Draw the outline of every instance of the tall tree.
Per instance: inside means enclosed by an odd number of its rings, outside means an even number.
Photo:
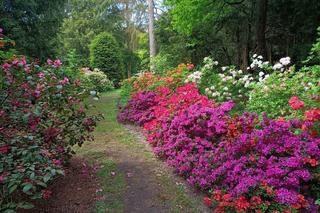
[[[154,4],[153,0],[148,0],[148,15],[149,19],[148,23],[149,39],[150,57],[150,70],[153,71],[154,69],[154,61],[153,63],[154,58],[156,55],[156,44],[154,30]]]
[[[256,31],[256,44],[257,46],[255,52],[259,55],[261,55],[265,58],[267,58],[266,37],[266,33],[267,15],[267,10],[268,0],[258,0],[257,3],[257,12]]]
[[[133,73],[137,71],[137,66],[139,63],[139,59],[136,53],[139,48],[139,35],[144,31],[146,27],[147,13],[147,6],[144,0],[121,0],[119,3],[121,9],[122,7],[121,13],[124,19],[124,33],[123,40],[124,48],[125,64],[127,72],[127,77],[130,77]]]
[[[18,0],[2,0],[0,3],[0,25],[5,31],[8,36],[16,41],[17,46],[16,47],[21,53],[30,56],[39,58],[43,60],[48,57],[52,57],[55,55],[56,39],[56,35],[60,27],[65,16],[64,5],[66,0],[34,0],[30,1]]]
[[[189,45],[193,50],[193,62],[198,63],[200,58],[206,55],[212,55],[218,60],[225,64],[235,64],[244,69],[248,64],[248,55],[255,53],[261,54],[270,61],[278,60],[281,57],[288,55],[295,61],[303,60],[307,55],[312,43],[315,39],[316,35],[316,29],[319,24],[320,16],[320,1],[318,0],[256,0],[223,0],[219,1],[205,0],[198,1],[190,0],[167,0],[172,18],[172,23],[175,29],[180,33],[187,36],[192,41]]]
[[[76,49],[76,54],[80,56],[82,66],[89,66],[89,45],[92,39],[101,32],[111,32],[118,40],[122,40],[123,28],[122,30],[123,17],[121,16],[120,9],[115,1],[105,0],[69,0],[69,3],[66,8],[67,8],[68,17],[64,19],[63,24],[59,33],[59,37],[60,45],[59,50],[61,55],[65,55],[65,53],[73,49]]]

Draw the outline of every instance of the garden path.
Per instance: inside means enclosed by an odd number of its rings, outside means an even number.
[[[77,212],[81,213],[94,212],[108,212],[115,213],[119,212],[132,213],[164,213],[179,212],[183,213],[200,212],[208,212],[208,210],[203,204],[202,199],[203,195],[199,192],[195,192],[189,187],[183,179],[175,175],[172,169],[168,167],[161,161],[154,156],[151,149],[147,143],[139,128],[129,125],[125,126],[118,123],[116,119],[116,115],[117,111],[116,104],[119,97],[119,91],[103,94],[100,101],[89,101],[94,107],[89,108],[93,113],[100,112],[105,116],[104,120],[100,122],[95,132],[95,141],[86,144],[82,147],[77,149],[77,155],[71,162],[69,171],[65,177],[60,179],[52,186],[53,194],[52,199],[39,205],[33,212],[48,212],[53,213],[66,212],[70,213]]]

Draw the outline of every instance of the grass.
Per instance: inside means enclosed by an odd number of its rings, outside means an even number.
[[[103,199],[97,201],[93,211],[100,213],[107,212],[117,213],[124,212],[125,208],[124,197],[127,187],[126,178],[126,174],[120,171],[117,165],[117,161],[110,156],[109,156],[108,152],[118,152],[122,150],[129,150],[129,154],[133,156],[138,156],[144,159],[144,163],[153,163],[155,166],[163,164],[154,158],[155,157],[151,151],[147,149],[145,145],[137,142],[137,138],[126,129],[125,127],[118,123],[116,118],[117,112],[117,101],[119,97],[120,91],[116,90],[111,92],[102,94],[100,101],[89,100],[91,113],[101,113],[106,118],[99,123],[94,133],[95,141],[87,143],[80,148],[76,148],[77,155],[84,157],[91,163],[98,163],[101,167],[97,172],[97,174],[100,178],[100,184],[103,191],[98,193]],[[201,202],[198,198],[193,197],[186,193],[184,186],[177,185],[174,179],[165,171],[161,171],[161,175],[157,175],[156,180],[161,186],[161,191],[163,191],[163,195],[168,198],[165,202],[170,205],[170,212],[201,212],[198,207]]]
[[[94,211],[98,213],[112,212],[123,212],[125,207],[122,196],[125,191],[126,187],[125,175],[118,170],[116,162],[107,156],[106,152],[111,142],[116,143],[114,142],[123,143],[134,142],[134,138],[119,124],[117,123],[116,116],[117,112],[116,105],[116,101],[120,91],[117,90],[106,94],[102,94],[100,101],[90,100],[90,113],[101,113],[105,118],[98,125],[94,133],[95,141],[86,144],[82,147],[76,149],[77,155],[83,156],[91,162],[97,163],[102,166],[97,172],[97,174],[100,178],[101,187],[103,191],[98,193],[104,198],[101,200],[96,202]],[[111,175],[114,171],[115,175]]]
[[[122,212],[124,208],[124,204],[121,198],[122,193],[124,193],[124,190],[126,185],[125,178],[124,174],[119,172],[117,169],[116,163],[114,161],[110,160],[105,160],[100,163],[104,166],[97,173],[97,174],[101,179],[103,184],[102,187],[103,191],[101,193],[104,198],[103,200],[99,201],[96,202],[95,208],[95,212],[99,213],[112,212]],[[115,172],[116,175],[112,176],[112,172]]]

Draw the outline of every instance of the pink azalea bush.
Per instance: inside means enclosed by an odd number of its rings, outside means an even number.
[[[90,117],[86,115],[85,107],[82,101],[86,96],[78,81],[74,81],[65,77],[60,78],[55,74],[61,65],[61,60],[48,61],[48,66],[41,67],[34,63],[29,64],[25,57],[13,57],[5,60],[0,67],[1,90],[0,97],[0,194],[1,197],[0,206],[1,212],[23,208],[32,208],[30,200],[39,198],[48,199],[52,192],[46,189],[50,182],[59,175],[64,174],[63,167],[73,152],[71,147],[76,144],[80,145],[84,142],[92,139],[91,133],[94,129],[98,117],[94,116]]]
[[[129,101],[126,107],[123,108],[121,113],[119,113],[117,117],[119,122],[128,122],[135,123],[140,126],[147,122],[152,120],[155,119],[154,113],[149,109],[154,106],[158,103],[156,99],[156,93],[152,92],[138,92],[131,96],[133,97]]]
[[[149,142],[154,148],[155,154],[162,158],[191,184],[207,192],[208,196],[203,201],[216,212],[318,212],[319,192],[320,168],[319,164],[320,158],[319,120],[319,109],[308,109],[305,113],[305,120],[292,119],[287,121],[282,118],[276,120],[268,119],[265,115],[261,121],[257,115],[248,113],[231,116],[230,112],[235,104],[231,101],[216,105],[205,96],[201,95],[194,84],[186,84],[174,90],[161,86],[153,92],[143,91],[133,95],[124,111],[119,112],[120,122],[130,121],[144,127],[145,132]],[[305,110],[305,105],[298,97],[294,97],[287,102],[295,110]]]

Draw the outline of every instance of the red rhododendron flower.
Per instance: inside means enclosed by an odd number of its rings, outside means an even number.
[[[41,194],[43,199],[48,200],[52,195],[52,191],[48,190],[44,190],[40,191],[43,192]]]
[[[62,164],[61,160],[55,160],[57,159],[53,160],[53,164],[57,166],[61,166]]]
[[[320,119],[320,109],[313,109],[306,111],[304,115],[306,120],[309,121],[316,122],[314,121],[319,121]]]
[[[59,59],[58,59],[53,62],[53,66],[56,68],[60,67],[62,64],[61,60]]]
[[[0,153],[3,154],[7,154],[8,153],[10,148],[9,145],[4,145],[0,146]]]
[[[253,196],[250,201],[252,206],[255,207],[261,204],[262,202],[261,198],[258,196]]]
[[[39,124],[41,119],[38,117],[30,116],[28,122],[28,124],[31,130],[35,131],[37,128],[38,124]]]
[[[293,110],[297,110],[301,108],[304,108],[304,101],[300,100],[297,96],[294,96],[290,98],[289,102],[288,102],[290,106]]]
[[[4,183],[5,177],[3,174],[1,175],[0,176],[0,184]]]
[[[240,196],[235,202],[235,207],[237,211],[242,211],[246,212],[246,211],[250,206],[249,202],[247,200],[244,196]]]
[[[75,86],[79,87],[81,85],[81,81],[78,79],[74,81]]]
[[[39,78],[44,78],[45,76],[46,75],[42,72],[39,72],[38,75]]]
[[[54,139],[60,134],[61,130],[60,128],[49,128],[44,131],[45,136],[44,134],[44,138],[46,141],[50,141]]]
[[[303,195],[299,195],[298,198],[298,202],[295,204],[291,205],[292,208],[297,209],[305,208],[307,207],[307,203],[304,196]]]
[[[47,63],[48,65],[52,65],[53,63],[54,62],[50,59],[47,59]]]
[[[59,81],[60,84],[65,85],[69,83],[69,79],[66,77],[64,77],[64,79]]]
[[[314,167],[318,165],[318,161],[315,159],[309,158],[305,158],[304,161],[305,163],[309,163],[312,167]]]
[[[230,194],[225,194],[222,196],[222,200],[225,201],[231,201],[232,198]]]
[[[208,197],[204,197],[203,201],[205,202],[203,203],[209,207],[211,207],[211,199]]]
[[[187,68],[190,70],[192,70],[194,67],[194,65],[192,64],[188,64]]]

